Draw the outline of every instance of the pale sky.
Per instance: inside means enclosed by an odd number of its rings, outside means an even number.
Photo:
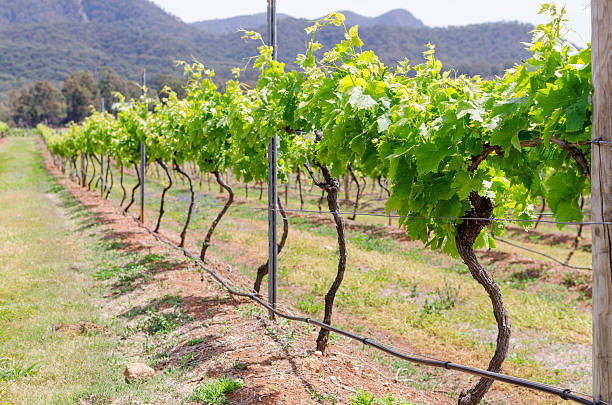
[[[465,25],[493,21],[519,21],[537,24],[546,20],[537,14],[541,1],[536,0],[365,0],[277,0],[278,12],[288,14],[295,17],[314,19],[335,10],[350,10],[366,16],[376,16],[397,8],[407,9],[429,26]],[[189,22],[263,12],[267,9],[267,0],[151,0],[167,11]],[[566,4],[570,27],[577,32],[568,37],[573,41],[582,45],[590,40],[590,0],[566,0],[555,2],[559,5]]]

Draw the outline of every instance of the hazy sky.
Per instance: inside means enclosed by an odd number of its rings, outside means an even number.
[[[297,17],[314,19],[334,10],[350,10],[366,16],[376,16],[393,9],[402,8],[407,9],[429,26],[461,25],[491,21],[514,20],[537,24],[545,20],[537,14],[541,1],[536,0],[386,0],[277,0],[278,11]],[[267,0],[152,0],[158,5],[187,22],[228,17],[266,11]],[[582,44],[590,40],[590,0],[566,0],[555,2],[560,5],[566,4],[571,27],[576,31],[569,39]]]

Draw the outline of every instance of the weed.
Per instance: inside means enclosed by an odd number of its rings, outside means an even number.
[[[218,379],[197,387],[193,390],[192,394],[185,400],[188,402],[194,402],[201,401],[208,405],[220,405],[229,403],[229,401],[226,397],[226,395],[231,393],[242,387],[245,384],[241,381],[232,379],[230,378],[222,377]]]
[[[323,308],[322,304],[317,303],[315,299],[312,295],[304,295],[297,303],[298,308],[302,311],[306,313],[315,315],[320,312]]]
[[[194,346],[199,344],[205,341],[205,339],[203,338],[198,338],[188,341],[187,344],[189,346]]]
[[[29,366],[25,366],[23,362],[14,360],[16,361],[10,361],[4,366],[0,367],[0,381],[7,381],[16,380],[21,377],[28,377],[34,375],[38,372],[38,363],[35,363]]]
[[[421,310],[422,315],[440,314],[442,311],[449,310],[454,307],[458,299],[458,289],[450,286],[446,281],[443,289],[437,288],[430,301],[430,297],[426,298]]]
[[[317,401],[322,402],[330,401],[331,404],[334,405],[337,403],[337,398],[332,394],[323,394],[317,393],[314,387],[311,391],[311,398]]]
[[[357,393],[357,394],[352,397],[351,398],[351,404],[354,405],[374,405],[378,402],[377,401],[376,397],[371,393],[362,389]]]
[[[247,366],[245,363],[238,360],[234,361],[232,361],[231,364],[232,368],[234,368],[240,370],[244,370],[248,367]]]
[[[283,331],[269,326],[266,330],[265,334],[271,337],[276,341],[282,344],[283,348],[287,348],[291,346],[294,342],[295,336],[296,331],[294,327],[290,327],[287,331]]]
[[[234,307],[234,313],[244,318],[247,316],[256,317],[260,317],[265,315],[265,310],[257,305],[253,304],[245,304],[247,305],[238,306]]]
[[[354,405],[411,405],[411,403],[404,401],[400,399],[395,399],[391,394],[387,394],[387,395],[381,398],[377,398],[371,393],[362,389],[355,395],[351,399],[351,404]]]
[[[169,333],[180,326],[182,322],[191,320],[192,318],[184,315],[182,311],[175,308],[174,311],[167,313],[159,313],[156,309],[152,309],[147,312],[148,317],[139,323],[137,329],[144,331],[151,335],[161,334],[165,334]]]
[[[454,273],[461,274],[461,275],[470,273],[468,268],[465,264],[461,263],[457,263],[449,267],[445,267],[444,270]]]
[[[588,275],[572,272],[566,272],[563,277],[563,284],[568,287],[573,287],[581,285],[587,285],[589,284],[589,280],[587,276]]]
[[[198,359],[196,354],[190,352],[183,355],[179,361],[179,367],[184,370],[188,370],[191,369],[197,365]]]

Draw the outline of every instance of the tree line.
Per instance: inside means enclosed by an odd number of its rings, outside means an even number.
[[[17,127],[36,127],[39,123],[55,127],[67,124],[71,122],[80,122],[91,114],[91,106],[101,106],[104,99],[104,109],[109,113],[113,111],[113,105],[117,100],[116,95],[120,94],[127,99],[137,99],[142,93],[142,88],[140,84],[134,81],[125,79],[120,76],[110,67],[102,67],[97,81],[89,70],[80,71],[67,75],[58,88],[48,81],[38,80],[29,87],[24,86],[19,90],[14,90],[10,93],[7,108],[2,119]],[[184,97],[185,93],[183,80],[174,76],[165,74],[159,74],[154,77],[148,90],[149,96],[163,98],[169,88],[180,97]]]

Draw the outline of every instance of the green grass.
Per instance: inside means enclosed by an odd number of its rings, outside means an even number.
[[[10,404],[75,404],[84,399],[96,398],[102,403],[109,403],[114,399],[131,396],[136,400],[148,402],[162,394],[171,385],[170,376],[160,376],[147,383],[135,385],[126,385],[122,375],[124,364],[134,359],[124,356],[119,337],[112,334],[92,334],[71,336],[53,331],[53,326],[60,323],[72,324],[81,321],[90,321],[116,331],[119,320],[112,320],[105,313],[101,289],[95,287],[94,273],[117,259],[117,252],[110,248],[111,243],[99,237],[99,229],[88,212],[68,196],[42,168],[37,139],[30,137],[9,139],[0,150],[0,281],[0,402]]]
[[[229,403],[226,395],[231,393],[242,387],[243,383],[240,381],[231,379],[231,378],[222,377],[195,388],[192,393],[186,400],[188,402],[202,402],[207,405],[221,405]]]

